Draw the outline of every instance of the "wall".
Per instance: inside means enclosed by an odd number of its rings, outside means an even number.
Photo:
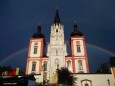
[[[114,80],[112,76],[112,74],[75,74],[75,77],[79,78],[76,80],[77,85],[75,86],[84,86],[83,83],[86,82],[91,84],[89,86],[115,86]],[[110,82],[110,85],[108,83],[108,78]]]

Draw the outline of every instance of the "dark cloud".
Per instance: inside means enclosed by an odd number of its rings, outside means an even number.
[[[54,17],[56,8],[58,7],[59,9],[60,16],[61,20],[64,25],[65,33],[65,39],[68,40],[69,40],[69,36],[73,29],[73,21],[76,20],[78,24],[79,30],[85,35],[86,41],[87,42],[101,47],[111,51],[114,52],[115,52],[115,45],[114,47],[115,41],[114,35],[115,31],[115,6],[115,2],[111,0],[73,0],[71,1],[67,0],[65,3],[65,0],[57,0],[59,1],[53,0],[47,0],[49,1],[43,0],[17,0],[1,0],[0,3],[0,58],[3,58],[10,54],[15,52],[27,46],[28,46],[29,40],[29,39],[36,30],[36,28],[38,24],[38,22],[41,22],[42,26],[42,32],[45,34],[47,43],[49,40],[50,27],[53,22]],[[89,54],[89,58],[94,57],[96,58],[96,54],[99,52],[94,52],[93,56]],[[109,56],[105,54],[103,57],[103,55],[99,56],[98,57],[102,58],[106,56],[110,57]]]

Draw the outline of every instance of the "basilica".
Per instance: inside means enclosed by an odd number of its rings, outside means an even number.
[[[57,81],[56,70],[62,68],[60,67],[65,67],[74,74],[74,77],[78,77],[77,84],[76,86],[115,86],[115,79],[112,74],[91,74],[89,70],[88,59],[86,48],[86,44],[84,35],[78,29],[78,27],[76,21],[73,25],[73,31],[70,33],[70,37],[68,39],[70,42],[70,49],[71,53],[72,54],[68,55],[67,50],[66,43],[64,39],[64,26],[61,21],[60,18],[58,9],[57,8],[55,15],[54,20],[51,26],[50,33],[50,41],[47,46],[44,45],[46,45],[45,41],[45,37],[43,33],[41,31],[41,25],[38,25],[37,30],[37,32],[33,34],[32,38],[30,38],[28,52],[26,66],[26,74],[33,74],[36,79],[36,82],[43,82],[43,80],[46,80],[50,82],[48,83],[57,83]],[[46,46],[47,47],[47,51],[45,54],[44,50]],[[109,83],[108,81],[109,79]]]

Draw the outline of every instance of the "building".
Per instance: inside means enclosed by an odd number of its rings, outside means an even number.
[[[45,42],[45,38],[44,34],[41,33],[41,26],[39,25],[37,29],[38,29],[36,33],[34,33],[32,38],[30,40],[29,45],[29,49],[27,58],[26,73],[27,74],[34,74],[35,77],[37,82],[43,82],[43,80],[49,81],[49,83],[56,83],[57,81],[56,73],[56,69],[60,69],[62,67],[66,67],[73,73],[75,77],[79,77],[79,79],[78,86],[104,86],[108,86],[108,84],[107,80],[111,80],[109,81],[113,82],[112,74],[99,75],[95,74],[90,74],[87,55],[85,39],[84,35],[78,30],[77,23],[74,23],[73,27],[73,31],[70,35],[70,38],[68,38],[70,41],[71,53],[68,57],[66,45],[64,38],[64,25],[62,24],[60,19],[58,10],[56,10],[56,12],[53,24],[51,26],[50,38],[50,42],[47,47],[47,52],[45,56],[44,54]],[[107,82],[107,84],[100,82],[100,84],[99,82],[99,79],[103,80]],[[97,82],[99,83],[98,85],[94,84],[95,80],[97,84]],[[110,85],[113,86],[115,85]]]

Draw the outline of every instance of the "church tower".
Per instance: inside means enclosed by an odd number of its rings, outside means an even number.
[[[58,10],[57,8],[54,21],[52,25],[51,26],[50,39],[50,43],[48,45],[47,55],[49,58],[48,64],[49,68],[48,72],[49,70],[49,78],[52,83],[52,80],[56,73],[56,71],[58,68],[65,67],[65,56],[67,55],[66,48],[66,44],[64,42],[64,27],[61,23]]]
[[[61,22],[58,10],[57,8],[53,23],[51,26],[50,37],[50,41],[47,46],[47,52],[45,56],[44,52],[45,42],[45,38],[43,34],[41,32],[41,25],[38,25],[37,29],[38,29],[36,33],[34,33],[32,38],[30,40],[28,54],[27,59],[26,70],[26,74],[33,74],[36,79],[36,83],[37,82],[49,81],[49,83],[57,83],[57,69],[60,69],[61,67],[65,67],[73,73],[89,73],[88,59],[87,57],[86,46],[85,39],[81,32],[79,31],[76,23],[74,25],[74,29],[70,36],[70,45],[71,49],[68,51],[71,51],[71,55],[67,55],[67,53],[66,44],[64,40],[64,27],[62,23]]]
[[[33,36],[30,40],[28,54],[27,61],[26,70],[26,74],[41,74],[42,66],[42,61],[44,49],[45,41],[44,36],[41,32],[41,27],[39,24],[37,28],[38,29],[36,33],[34,34],[33,35]]]
[[[88,58],[87,57],[86,46],[85,39],[81,32],[79,31],[78,30],[77,23],[74,23],[74,31],[71,33],[70,38],[71,53],[72,55],[72,67],[73,71],[72,69],[73,73],[89,73]]]

